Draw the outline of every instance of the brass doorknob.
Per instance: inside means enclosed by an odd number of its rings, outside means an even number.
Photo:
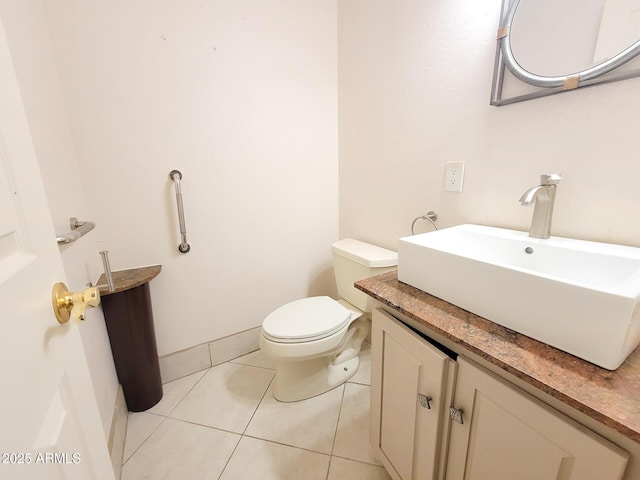
[[[66,323],[70,319],[74,321],[85,320],[85,311],[87,307],[96,307],[100,302],[100,295],[97,287],[91,287],[76,293],[70,292],[64,283],[58,282],[53,286],[52,297],[52,303],[55,316],[60,324]]]

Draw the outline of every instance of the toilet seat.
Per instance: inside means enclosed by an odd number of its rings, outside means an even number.
[[[271,341],[281,343],[303,343],[322,339],[332,335],[345,328],[358,314],[350,310],[328,296],[320,296],[316,297],[310,297],[294,301],[280,307],[267,316],[262,325],[263,336]]]

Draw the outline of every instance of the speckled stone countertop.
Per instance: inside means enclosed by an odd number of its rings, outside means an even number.
[[[112,277],[115,289],[112,293],[108,291],[106,276],[103,272],[96,283],[100,286],[99,291],[101,296],[105,296],[134,288],[150,281],[160,273],[161,269],[161,265],[155,265],[153,266],[141,267],[118,271],[112,271]]]
[[[399,281],[395,270],[387,273],[356,282],[356,287],[386,305],[470,351],[524,381],[637,442],[640,442],[640,347],[615,371],[609,371],[487,320]]]

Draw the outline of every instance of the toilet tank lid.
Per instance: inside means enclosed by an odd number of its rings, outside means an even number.
[[[350,238],[346,238],[333,243],[332,248],[332,253],[343,256],[368,267],[383,267],[396,266],[398,261],[397,252]]]

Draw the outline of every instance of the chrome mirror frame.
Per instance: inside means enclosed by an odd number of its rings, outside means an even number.
[[[615,69],[637,56],[640,51],[640,39],[616,55],[584,70],[563,76],[540,76],[526,70],[519,65],[514,57],[511,46],[510,29],[520,0],[503,0],[500,25],[498,30],[495,62],[490,104],[494,106],[500,106],[537,98],[595,85],[615,82],[640,76],[640,68],[621,73],[616,73]],[[540,88],[540,90],[526,94],[508,98],[503,98],[504,77],[508,72],[517,79],[527,84]]]

